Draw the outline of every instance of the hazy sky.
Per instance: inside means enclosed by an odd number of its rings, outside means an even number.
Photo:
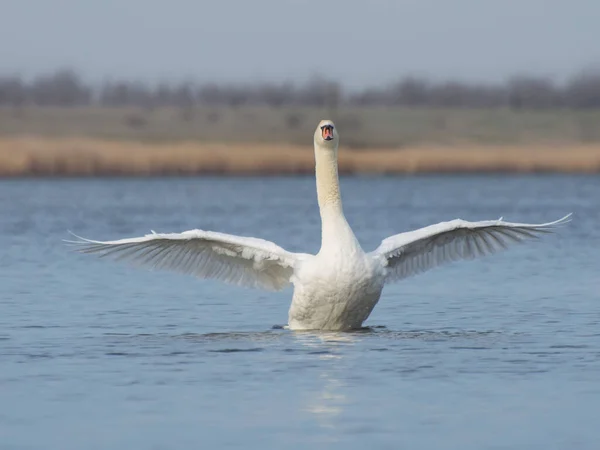
[[[455,78],[496,81],[518,71],[563,77],[600,60],[600,0],[199,0],[0,0],[0,73],[16,72],[28,75],[62,66],[77,67],[85,77],[99,78],[109,75],[155,80],[192,78],[202,80],[294,79],[300,81],[316,73],[339,79],[351,87],[390,81],[407,74],[422,74],[435,78]]]

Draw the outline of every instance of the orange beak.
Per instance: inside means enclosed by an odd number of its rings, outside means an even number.
[[[326,125],[322,127],[322,136],[324,140],[332,140],[333,138],[333,127],[330,125]]]

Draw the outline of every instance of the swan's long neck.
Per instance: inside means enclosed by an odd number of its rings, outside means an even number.
[[[316,186],[322,224],[322,240],[321,249],[334,246],[337,243],[344,243],[348,245],[349,241],[354,243],[355,239],[353,234],[344,216],[340,191],[337,158],[337,151],[333,149],[328,149],[320,148],[316,143],[315,150],[316,172]]]
[[[315,154],[316,168],[316,182],[318,201],[322,219],[325,220],[333,215],[343,215],[342,205],[339,184],[338,167],[336,153],[335,151],[316,148]]]

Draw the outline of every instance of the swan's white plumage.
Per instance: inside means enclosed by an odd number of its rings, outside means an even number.
[[[513,243],[545,233],[568,221],[570,215],[554,222],[539,224],[510,223],[501,220],[470,222],[458,219],[395,235],[383,240],[377,249],[369,253],[364,252],[344,216],[338,178],[337,155],[339,137],[332,121],[321,121],[314,134],[317,194],[322,224],[322,242],[320,251],[315,255],[289,252],[270,241],[209,231],[197,230],[166,234],[154,233],[141,237],[109,241],[97,241],[81,238],[69,242],[79,245],[82,252],[99,254],[153,268],[167,269],[244,286],[275,290],[283,289],[291,283],[295,286],[288,321],[290,329],[346,330],[361,327],[378,301],[385,283],[393,282],[430,269],[441,264],[461,259],[469,259],[493,253]]]
[[[380,258],[387,267],[387,274],[386,281],[397,281],[451,261],[471,259],[491,254],[507,248],[511,244],[520,242],[528,238],[535,238],[541,234],[550,232],[552,228],[568,222],[570,214],[556,221],[542,224],[529,224],[505,222],[501,220],[472,222],[459,219],[432,225],[413,231],[402,233],[386,238],[376,250],[370,254],[375,258]]]
[[[280,290],[288,286],[295,268],[304,255],[291,253],[271,242],[257,238],[236,236],[222,233],[200,230],[191,230],[181,233],[170,233],[166,234],[154,233],[142,237],[108,241],[96,241],[77,237],[79,241],[69,241],[81,245],[81,251],[88,253],[97,253],[103,256],[111,256],[119,260],[128,260],[138,265],[161,269],[165,269],[193,275],[202,278],[210,278],[247,287],[257,287],[269,290]]]

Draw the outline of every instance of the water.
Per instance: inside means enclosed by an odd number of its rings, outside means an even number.
[[[165,272],[151,272],[73,252],[61,243],[68,228],[83,236],[102,239],[140,235],[150,231],[179,231],[197,227],[272,239],[289,250],[316,252],[321,240],[312,178],[253,179],[67,180],[3,181],[0,189],[0,449],[75,449],[295,448],[544,449],[596,449],[599,441],[600,391],[600,179],[595,177],[539,176],[343,178],[346,215],[366,249],[373,249],[387,235],[457,217],[474,220],[498,218],[529,222],[550,221],[573,211],[574,221],[558,233],[485,259],[446,266],[386,288],[364,331],[355,333],[295,333],[275,327],[286,323],[291,289],[276,294],[239,288]]]

